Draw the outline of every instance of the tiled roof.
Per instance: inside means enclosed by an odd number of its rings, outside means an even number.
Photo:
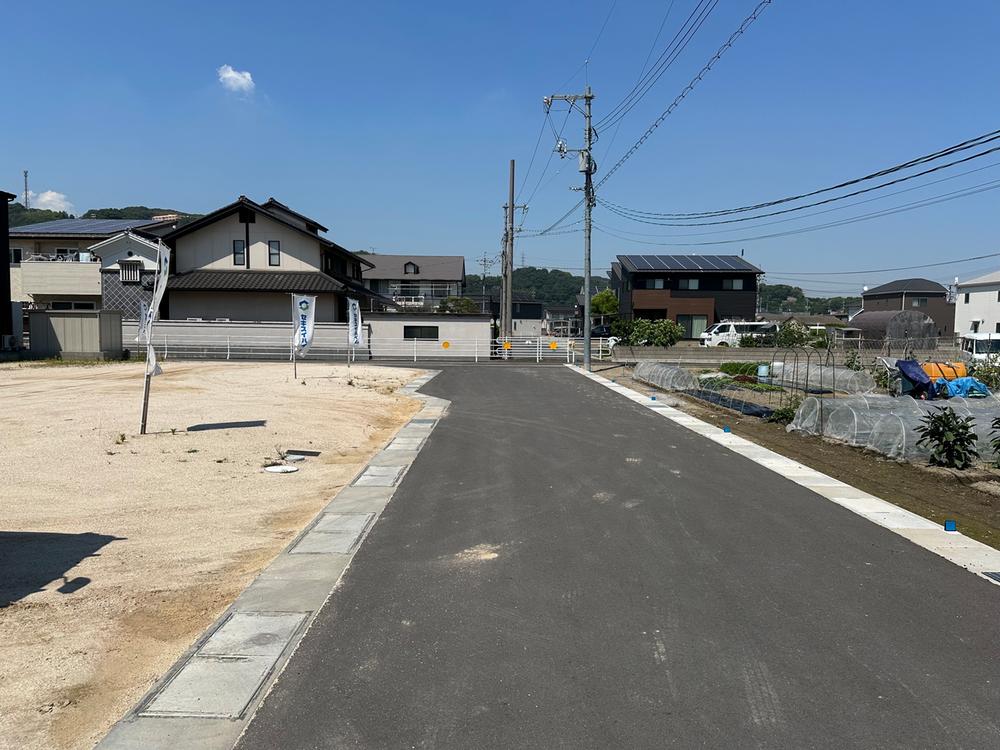
[[[905,279],[895,280],[879,286],[870,289],[862,293],[862,296],[880,294],[905,293],[935,293],[946,294],[947,290],[944,286],[937,282],[923,278],[911,278]]]
[[[174,290],[201,291],[233,291],[302,293],[309,292],[341,292],[346,288],[340,281],[320,272],[289,272],[242,270],[227,271],[217,270],[197,270],[174,275],[169,280],[167,289]]]
[[[464,256],[367,254],[362,257],[375,266],[364,271],[363,276],[367,279],[392,280],[416,280],[461,281],[465,273],[465,261]],[[404,267],[410,261],[418,267],[418,273],[404,273]]]

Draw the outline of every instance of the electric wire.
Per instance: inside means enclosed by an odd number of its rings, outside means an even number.
[[[600,187],[626,163],[631,156],[642,147],[645,142],[662,123],[680,104],[731,47],[735,42],[757,19],[766,7],[771,4],[772,0],[762,0],[739,27],[716,52],[666,109],[643,134],[623,155],[595,186],[595,190]]]

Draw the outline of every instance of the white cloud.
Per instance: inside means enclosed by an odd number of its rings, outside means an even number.
[[[50,190],[47,190],[40,193],[29,191],[30,204],[32,208],[43,209],[47,210],[73,212],[73,205],[65,194]]]
[[[255,88],[255,84],[249,71],[238,71],[226,63],[217,69],[218,78],[223,87],[230,91],[246,95],[252,94]]]

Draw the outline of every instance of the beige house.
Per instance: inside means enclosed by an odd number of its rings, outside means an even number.
[[[393,302],[365,288],[362,283],[362,267],[373,265],[323,236],[327,228],[272,198],[261,205],[241,195],[236,201],[165,235],[164,240],[172,249],[172,272],[161,317],[177,320],[292,321],[291,293],[316,294],[316,320],[323,322],[338,322],[347,320],[347,298],[371,300],[392,306]]]
[[[128,232],[140,232],[149,238],[173,228],[173,221],[141,219],[121,220],[86,219],[62,219],[13,228],[9,231],[10,253],[10,282],[12,301],[24,303],[28,308],[60,310],[84,309],[93,310],[101,307],[101,253],[108,240]]]

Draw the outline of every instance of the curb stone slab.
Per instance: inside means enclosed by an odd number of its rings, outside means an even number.
[[[1000,580],[987,574],[1000,572],[1000,551],[956,532],[946,532],[938,525],[921,516],[808,467],[771,450],[731,433],[725,433],[717,427],[659,401],[653,401],[638,392],[574,365],[564,365],[581,375],[614,391],[683,427],[708,438],[734,452],[891,531],[996,585],[1000,585]]]
[[[191,747],[200,750],[231,750],[246,727],[273,681],[287,662],[323,604],[332,596],[341,576],[451,402],[416,392],[439,372],[429,371],[396,392],[423,401],[423,407],[397,434],[395,438],[362,469],[257,577],[222,615],[97,745],[98,750],[174,750]]]

